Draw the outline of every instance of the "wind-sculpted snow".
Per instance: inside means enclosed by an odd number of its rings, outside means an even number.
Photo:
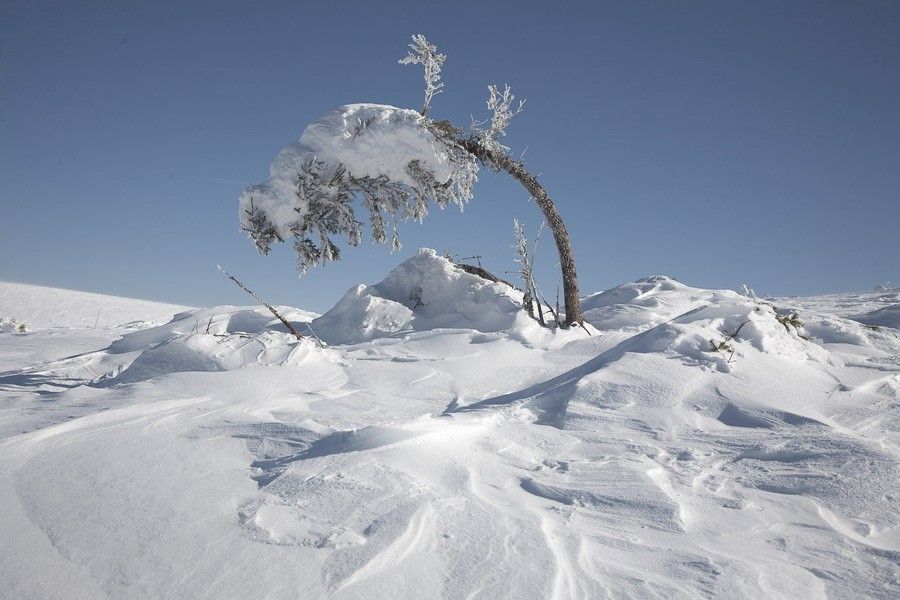
[[[164,326],[119,330],[119,340],[83,330],[0,333],[0,590],[14,598],[179,597],[214,598],[893,598],[900,595],[900,333],[851,319],[891,304],[885,295],[776,299],[764,302],[732,292],[697,289],[661,276],[629,283],[586,299],[586,313],[601,331],[537,332],[521,317],[515,293],[462,272],[429,251],[407,260],[377,285],[359,286],[322,317],[284,309],[290,321],[338,344],[325,349],[293,339],[261,308],[218,307],[181,313]],[[710,341],[729,337],[734,354],[711,349]],[[800,327],[784,326],[786,310],[799,312]],[[42,359],[36,348],[50,343],[59,349]]]
[[[534,343],[548,335],[521,311],[522,294],[505,284],[492,282],[458,269],[447,259],[437,255],[434,250],[422,249],[416,255],[400,264],[382,282],[370,286],[360,285],[350,289],[332,309],[312,322],[312,327],[322,339],[332,344],[354,344],[382,337],[390,337],[409,332],[439,329],[469,329],[485,333],[505,331]],[[558,336],[576,339],[570,333],[560,331]]]
[[[169,323],[128,333],[110,344],[104,352],[106,364],[116,364],[113,368],[91,382],[94,386],[108,386],[137,382],[172,373],[225,371],[255,365],[298,365],[308,357],[316,345],[312,337],[298,343],[295,337],[287,332],[283,324],[264,308],[246,308],[221,306],[210,309],[192,310],[177,314]],[[303,330],[314,313],[283,307],[282,311],[296,329]]]
[[[590,295],[581,301],[585,319],[601,330],[620,330],[639,331],[662,323],[696,308],[714,303],[730,303],[742,298],[736,293],[729,290],[708,290],[689,287],[667,276],[654,276],[627,283],[605,291]]]

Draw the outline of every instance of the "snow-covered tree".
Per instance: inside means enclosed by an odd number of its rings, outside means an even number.
[[[389,240],[393,250],[401,248],[396,222],[409,219],[421,221],[427,216],[429,200],[443,208],[451,204],[463,207],[471,197],[478,169],[475,157],[416,111],[374,104],[355,104],[340,107],[306,128],[298,142],[283,149],[273,162],[268,181],[245,189],[241,199],[241,223],[262,253],[267,253],[273,244],[293,237],[299,272],[304,273],[314,265],[340,259],[340,250],[333,237],[343,233],[352,247],[360,245],[364,226],[357,214],[356,200],[367,212],[372,239],[380,244]]]
[[[356,212],[358,205],[366,210],[373,240],[381,244],[389,239],[393,250],[401,247],[396,223],[401,220],[424,220],[431,201],[441,208],[454,204],[462,208],[471,197],[480,163],[495,171],[503,170],[520,182],[535,200],[554,236],[560,257],[566,313],[565,325],[582,323],[574,255],[565,225],[548,193],[520,161],[513,159],[499,138],[503,137],[512,118],[522,110],[523,102],[516,105],[508,84],[501,92],[496,86],[489,86],[488,106],[492,118],[463,130],[448,122],[427,117],[433,97],[441,91],[440,72],[446,58],[423,35],[414,35],[409,55],[399,61],[403,64],[422,64],[425,71],[425,100],[421,111],[371,104],[343,105],[307,127],[297,142],[283,149],[273,161],[267,181],[245,189],[240,200],[242,228],[250,235],[259,251],[266,254],[274,243],[292,239],[301,275],[312,266],[341,258],[334,236],[343,234],[352,247],[360,244],[364,227]]]

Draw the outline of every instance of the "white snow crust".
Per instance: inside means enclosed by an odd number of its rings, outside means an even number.
[[[726,290],[704,290],[656,275],[584,298],[590,332],[544,330],[517,310],[518,292],[461,271],[432,251],[422,250],[374,285],[354,287],[324,316],[279,306],[299,331],[315,331],[329,346],[294,339],[264,308],[227,306],[182,310],[160,325],[141,323],[150,317],[141,301],[105,298],[126,325],[92,327],[96,309],[58,292],[71,322],[0,334],[0,596],[14,598],[683,598],[896,598],[900,590],[900,333],[891,319],[900,290],[760,301]],[[710,348],[740,327],[730,355]],[[785,327],[776,317],[798,311],[802,328]],[[23,320],[39,312],[27,299],[19,304]]]

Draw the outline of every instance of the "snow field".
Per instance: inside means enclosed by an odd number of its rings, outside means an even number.
[[[219,307],[181,312],[164,325],[110,331],[50,329],[0,335],[0,533],[0,589],[19,598],[125,597],[544,598],[759,598],[892,597],[900,593],[900,515],[896,482],[900,479],[900,335],[891,326],[868,327],[868,316],[896,305],[896,292],[760,302],[733,292],[695,289],[665,277],[645,278],[584,299],[592,332],[543,330],[517,310],[518,293],[455,269],[432,251],[420,251],[375,285],[354,287],[324,316],[285,309],[290,322],[313,329],[330,347],[296,341],[261,307]],[[730,358],[709,345],[741,327]],[[803,328],[784,327],[775,315],[798,309]],[[31,340],[46,342],[43,356]],[[144,318],[138,305],[130,319]]]

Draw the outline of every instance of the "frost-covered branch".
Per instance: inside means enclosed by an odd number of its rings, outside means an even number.
[[[412,49],[407,56],[397,62],[404,65],[415,64],[422,64],[424,68],[425,90],[424,104],[421,112],[422,116],[426,116],[433,96],[441,93],[444,84],[440,82],[440,72],[446,59],[446,55],[438,53],[436,45],[429,43],[423,34],[412,35],[412,42],[408,45]]]
[[[537,317],[541,325],[546,325],[541,301],[538,297],[537,285],[534,278],[534,262],[537,246],[547,223],[542,223],[530,252],[524,225],[514,218],[514,229],[516,240],[514,247],[516,254],[515,262],[521,265],[519,273],[523,283],[524,294],[523,299],[523,306],[529,316],[534,317],[534,306],[536,302],[538,313]]]
[[[443,208],[452,203],[462,208],[471,197],[478,170],[477,160],[445,130],[414,111],[379,105],[360,104],[341,107],[308,127],[298,142],[284,149],[275,160],[268,181],[246,189],[241,199],[241,223],[263,255],[269,251],[273,243],[292,237],[299,271],[303,275],[313,266],[340,259],[341,252],[334,236],[344,235],[351,247],[361,244],[364,226],[355,211],[361,206],[368,214],[372,238],[375,243],[389,242],[392,250],[399,250],[401,246],[396,223],[403,220],[422,220],[427,216],[430,201]]]
[[[520,101],[514,110],[513,105],[515,97],[511,92],[510,86],[506,84],[502,94],[495,85],[488,85],[489,95],[487,106],[493,112],[488,129],[482,129],[478,123],[473,123],[476,137],[481,145],[492,152],[506,154],[509,149],[497,140],[506,135],[506,130],[512,119],[524,109],[525,100]]]
[[[529,256],[528,244],[524,226],[518,220],[514,218],[514,228],[516,239],[515,249],[517,257],[514,261],[521,265],[519,273],[523,283],[523,306],[530,317],[534,318],[534,304],[537,303],[538,319],[542,326],[546,325],[540,300],[537,297],[536,286],[533,273],[534,248]],[[535,241],[535,245],[540,238],[540,233]],[[539,231],[543,231],[543,224]]]
[[[515,262],[520,265],[520,269],[519,274],[522,280],[524,293],[523,298],[523,307],[529,316],[534,316],[533,299],[533,281],[531,271],[531,264],[529,260],[528,253],[527,238],[525,232],[524,225],[514,218],[514,231],[516,239],[515,249],[516,255]]]

